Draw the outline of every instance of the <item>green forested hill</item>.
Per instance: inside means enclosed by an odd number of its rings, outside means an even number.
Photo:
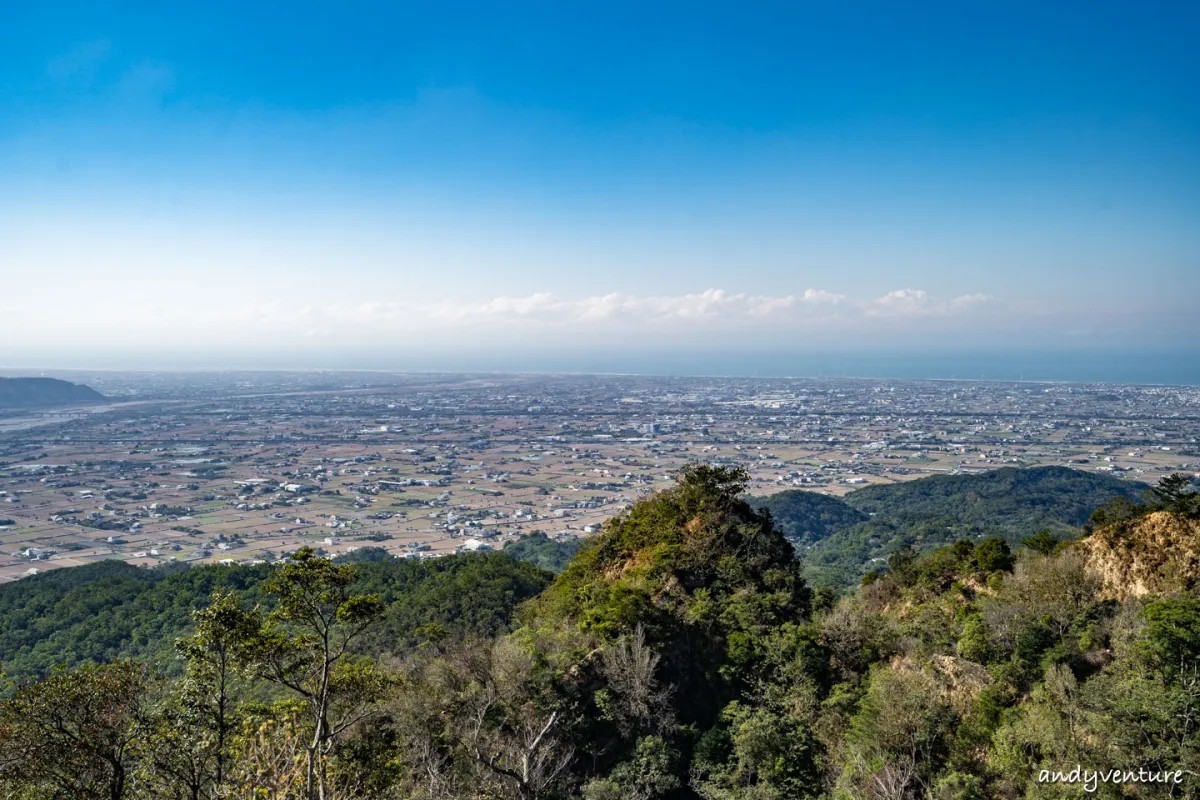
[[[504,546],[504,552],[519,560],[531,563],[540,568],[557,574],[563,571],[579,550],[584,541],[575,538],[558,540],[550,539],[544,532],[535,532],[515,541],[507,542]]]
[[[190,624],[192,609],[206,602],[214,589],[227,588],[249,595],[266,574],[267,567],[206,568],[178,571],[148,570],[114,560],[80,567],[56,570],[0,586],[0,662],[9,677],[43,675],[57,665],[74,666],[90,662],[105,663],[121,657],[169,655],[174,639]]]
[[[753,507],[769,511],[781,533],[799,547],[810,545],[827,537],[838,531],[869,519],[869,515],[847,503],[843,499],[805,490],[789,490],[768,496],[751,498],[749,502]]]
[[[705,467],[685,470],[681,484],[641,502],[605,525],[605,532],[587,544],[550,587],[524,610],[526,622],[534,630],[556,630],[574,624],[587,634],[610,640],[639,626],[661,646],[661,680],[693,698],[679,716],[689,724],[713,725],[722,701],[729,701],[768,668],[756,650],[742,650],[740,644],[778,632],[781,625],[806,613],[811,599],[793,549],[768,518],[743,500],[741,474]]]
[[[953,517],[958,523],[988,527],[1026,536],[1044,528],[1081,527],[1097,507],[1119,495],[1136,501],[1149,487],[1145,484],[1063,467],[1050,466],[1031,468],[1003,468],[972,475],[937,475],[892,485],[874,485],[851,492],[843,498],[851,507],[871,515],[898,518]]]
[[[808,577],[819,585],[848,585],[902,546],[925,550],[966,538],[999,536],[1013,546],[1037,531],[1048,530],[1065,538],[1074,538],[1096,508],[1118,496],[1136,500],[1149,488],[1144,484],[1062,467],[1004,468],[973,475],[938,475],[891,485],[875,485],[851,492],[840,499],[801,491],[791,491],[754,500],[755,504],[770,510],[779,528],[802,549]]]
[[[272,566],[214,566],[147,570],[114,560],[81,567],[57,570],[0,586],[0,663],[9,678],[45,675],[55,667],[107,662],[137,656],[168,670],[174,668],[174,640],[191,629],[193,610],[205,606],[216,589],[232,590],[249,605],[267,602],[259,587],[271,573]],[[519,562],[501,553],[445,557],[421,563],[393,559],[358,564],[357,590],[379,594],[387,607],[383,620],[362,643],[364,653],[400,652],[416,643],[416,629],[434,623],[453,635],[494,635],[505,630],[514,606],[544,589],[551,576],[530,564]]]

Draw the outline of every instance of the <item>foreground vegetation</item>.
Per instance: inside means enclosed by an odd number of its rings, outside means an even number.
[[[501,553],[399,568],[391,562],[333,563],[303,549],[281,567],[242,573],[246,586],[190,578],[208,596],[174,646],[173,671],[152,658],[121,659],[54,672],[39,681],[17,682],[0,706],[0,789],[13,798],[423,798],[784,800],[788,798],[1200,797],[1200,576],[1193,559],[1200,542],[1200,508],[1184,483],[1165,483],[1147,504],[1112,504],[1098,515],[1096,534],[1075,546],[1045,531],[1014,547],[1001,537],[964,540],[925,553],[902,547],[849,594],[809,588],[792,544],[743,498],[744,473],[703,466],[685,469],[678,486],[638,503],[585,545],[557,579]],[[1179,549],[1169,582],[1122,585],[1123,571],[1095,569],[1105,559],[1136,560],[1169,529]],[[1094,785],[1037,782],[1040,770],[1068,772],[1078,766],[1163,776]],[[168,576],[136,590],[138,596],[180,579]]]
[[[183,669],[173,643],[193,628],[193,610],[207,604],[214,593],[229,593],[247,607],[273,608],[276,599],[262,590],[274,568],[267,565],[250,566],[142,569],[114,559],[76,568],[55,570],[0,587],[0,644],[4,673],[10,679],[42,678],[56,668],[134,659],[171,674]],[[495,553],[414,562],[402,560],[365,561],[376,547],[354,552],[355,592],[380,596],[386,610],[360,647],[364,654],[402,653],[421,643],[416,632],[424,626],[438,625],[454,636],[492,636],[506,632],[516,605],[544,590],[553,576],[532,566]]]

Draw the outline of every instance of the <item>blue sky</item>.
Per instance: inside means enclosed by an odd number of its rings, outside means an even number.
[[[846,348],[1160,347],[1196,341],[1200,275],[1200,7],[1186,2],[708,3],[560,2],[542,3],[11,3],[0,16],[0,267],[6,287],[0,307],[21,335],[9,353],[115,348],[417,347],[436,350],[545,347],[678,348],[711,346]]]

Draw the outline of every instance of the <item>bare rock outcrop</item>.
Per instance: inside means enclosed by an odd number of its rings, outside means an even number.
[[[1103,597],[1117,599],[1149,595],[1188,592],[1200,585],[1200,521],[1160,510],[1139,518],[1105,527],[1075,545],[1086,555],[1088,569],[1103,581]]]

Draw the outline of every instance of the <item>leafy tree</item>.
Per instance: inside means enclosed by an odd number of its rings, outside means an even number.
[[[950,772],[937,781],[930,794],[931,800],[982,800],[986,797],[983,778],[975,774],[959,772]]]
[[[1061,541],[1058,537],[1046,530],[1042,530],[1029,537],[1026,538],[1021,541],[1022,546],[1034,552],[1044,555],[1050,555],[1054,553]]]
[[[841,781],[848,787],[860,787],[877,795],[900,798],[929,791],[941,766],[948,757],[952,731],[956,720],[954,710],[943,700],[941,690],[934,678],[924,672],[883,667],[873,671],[868,689],[847,733],[848,751]]]
[[[638,740],[632,757],[627,761],[620,763],[607,778],[592,780],[583,790],[584,800],[651,800],[667,796],[682,785],[672,769],[672,762],[675,756],[664,739],[658,736],[647,736]]]
[[[837,591],[832,588],[827,586],[823,586],[815,589],[812,596],[812,611],[815,613],[830,611],[835,605],[838,597]]]
[[[356,574],[354,565],[339,565],[317,556],[310,548],[301,548],[262,587],[278,600],[278,608],[262,618],[256,610],[243,618],[232,608],[226,610],[239,631],[245,631],[232,643],[241,661],[257,676],[293,692],[306,706],[312,739],[306,746],[306,795],[309,800],[327,798],[327,761],[345,730],[373,713],[386,685],[386,677],[372,661],[354,658],[350,647],[384,612],[379,596],[351,593]]]
[[[1138,643],[1140,653],[1154,668],[1171,675],[1180,675],[1200,668],[1200,599],[1183,597],[1158,599],[1149,603],[1142,613],[1147,623]]]
[[[1088,621],[1086,615],[1098,602],[1097,595],[1101,587],[1100,580],[1088,570],[1083,555],[1070,550],[1051,556],[1017,561],[1014,573],[1005,582],[997,598],[981,601],[982,611],[990,629],[1008,649],[1024,647],[1025,653],[1044,650],[1048,643],[1039,638],[1045,633],[1054,641],[1065,644],[1077,624]]]
[[[225,787],[228,768],[230,742],[242,718],[235,697],[235,686],[242,672],[239,664],[249,655],[242,650],[258,633],[256,619],[244,613],[236,597],[227,590],[215,593],[209,606],[195,612],[196,627],[192,634],[176,641],[176,649],[187,662],[184,677],[168,695],[153,723],[154,730],[146,758],[147,780],[156,785],[160,795],[197,800]]]
[[[974,561],[976,566],[981,572],[988,573],[999,571],[1010,571],[1013,567],[1014,561],[1009,547],[1006,541],[998,537],[994,537],[986,540],[977,545],[974,552]]]
[[[1086,528],[1089,531],[1115,524],[1122,524],[1146,514],[1154,510],[1153,505],[1137,502],[1131,498],[1119,496],[1113,498],[1096,508],[1090,516]]]
[[[1083,704],[1089,713],[1084,735],[1101,743],[1122,762],[1156,771],[1182,770],[1188,778],[1200,773],[1200,669],[1195,666],[1166,674],[1147,668],[1135,657],[1128,660],[1120,660],[1111,668],[1082,686],[1080,692]],[[1181,787],[1174,787],[1182,797],[1194,798],[1200,795],[1200,790],[1190,779]]]
[[[891,554],[888,559],[888,571],[900,585],[907,586],[915,582],[917,575],[915,567],[918,559],[918,554],[911,546],[905,545]]]
[[[127,661],[108,665],[84,667],[70,672],[57,672],[40,682],[20,686],[14,695],[0,703],[0,782],[21,791],[42,787],[55,796],[84,800],[119,800],[131,796],[136,761],[135,756],[145,717],[149,678],[144,667]]]
[[[1173,473],[1161,478],[1157,486],[1151,487],[1148,493],[1155,505],[1165,510],[1190,516],[1200,516],[1200,493],[1195,490],[1191,479],[1181,473]]]
[[[788,698],[791,702],[754,704],[735,701],[722,711],[718,725],[701,739],[693,766],[693,785],[700,796],[712,800],[789,800],[819,796],[821,747],[813,731],[817,707],[813,695],[802,690]]]
[[[956,650],[961,657],[980,663],[986,664],[991,657],[992,649],[986,623],[980,614],[972,614],[966,620],[956,646]]]
[[[1005,794],[1024,794],[1032,776],[1042,769],[1069,771],[1064,765],[1103,763],[1103,752],[1096,749],[1097,742],[1087,729],[1087,713],[1077,680],[1067,667],[1058,664],[1049,670],[1043,683],[1035,688],[1029,701],[1021,705],[1005,718],[1005,722],[995,733],[993,746],[989,755],[990,766],[1001,775],[1000,784]],[[1079,791],[1076,786],[1068,796],[1073,796]],[[1045,790],[1054,793],[1053,786]]]
[[[339,564],[354,564],[384,562],[394,558],[387,549],[380,547],[359,547],[349,552],[336,556],[333,561]]]

